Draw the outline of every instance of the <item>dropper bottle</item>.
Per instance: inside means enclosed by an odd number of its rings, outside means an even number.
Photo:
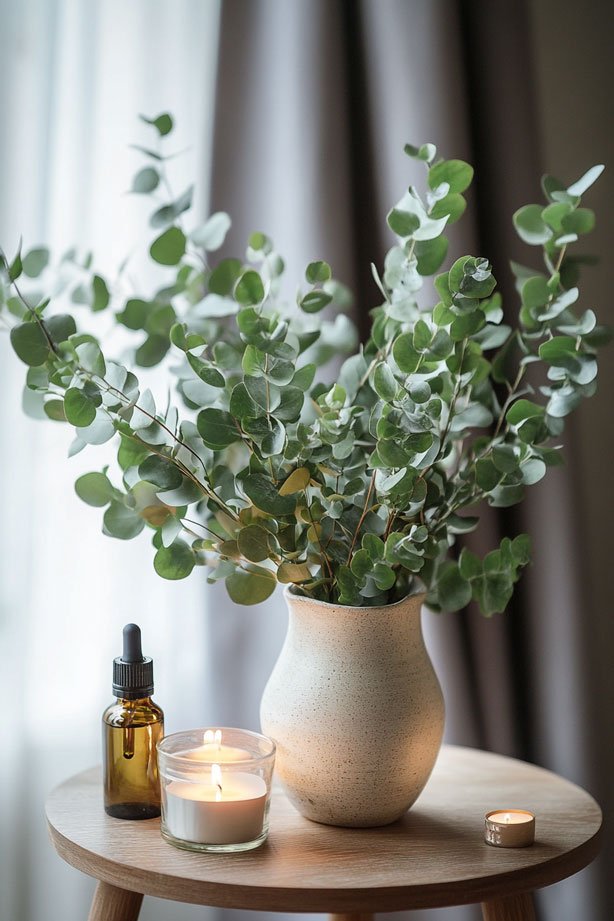
[[[160,815],[160,788],[158,774],[156,745],[164,735],[163,712],[151,699],[154,690],[153,679],[153,660],[142,655],[140,628],[135,624],[127,624],[123,630],[123,654],[113,661],[113,691],[117,699],[103,712],[104,809],[112,817],[126,819],[149,819]]]

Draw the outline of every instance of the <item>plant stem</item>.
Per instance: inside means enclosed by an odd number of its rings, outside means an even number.
[[[368,507],[375,484],[376,471],[374,470],[370,481],[361,515],[354,533],[348,556],[346,565],[349,566],[351,562],[353,552],[361,527],[368,513],[369,509]]]

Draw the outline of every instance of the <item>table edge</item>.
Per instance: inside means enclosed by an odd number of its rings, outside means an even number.
[[[89,876],[122,889],[172,901],[215,907],[245,910],[278,911],[293,913],[316,912],[351,912],[370,911],[387,912],[470,904],[535,890],[555,883],[575,874],[588,865],[598,853],[602,831],[602,824],[593,836],[574,849],[533,867],[516,869],[476,880],[466,879],[446,883],[342,889],[270,887],[190,880],[190,891],[186,891],[185,882],[182,878],[133,867],[127,880],[124,865],[107,857],[96,855],[62,835],[47,818],[49,834],[56,852],[68,864]],[[558,872],[561,863],[565,868],[563,873]]]

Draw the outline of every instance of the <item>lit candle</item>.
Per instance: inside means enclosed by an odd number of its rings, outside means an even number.
[[[222,744],[222,730],[218,729],[214,730],[208,729],[204,732],[203,739],[203,744],[197,748],[178,753],[179,756],[184,757],[190,760],[207,762],[226,763],[247,760],[251,757],[249,752],[245,749]]]
[[[533,844],[535,836],[535,816],[528,811],[515,809],[497,810],[486,813],[485,818],[485,841],[489,844],[499,847],[525,847]]]
[[[157,746],[162,799],[161,832],[166,841],[178,847],[194,851],[233,852],[250,850],[261,845],[266,839],[268,832],[268,809],[275,755],[275,746],[272,740],[250,731],[227,727],[223,729],[190,730],[173,734],[162,739]]]
[[[165,821],[166,829],[176,840],[211,845],[230,845],[253,841],[261,835],[263,830],[267,797],[267,784],[259,775],[240,772],[223,773],[219,764],[215,763],[211,767],[209,783],[198,783],[173,781],[166,786]]]

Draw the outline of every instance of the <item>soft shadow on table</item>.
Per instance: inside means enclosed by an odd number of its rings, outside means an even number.
[[[274,852],[279,855],[296,851],[311,854],[334,853],[336,857],[356,855],[357,836],[360,836],[361,851],[370,844],[380,854],[406,852],[408,856],[420,852],[435,841],[447,840],[450,850],[456,850],[476,841],[476,831],[459,828],[453,821],[447,822],[418,811],[412,811],[393,824],[374,828],[357,829],[328,826],[303,819],[298,827],[285,828],[278,840],[273,828],[267,842],[259,849],[262,854]],[[477,834],[481,835],[478,827]]]

